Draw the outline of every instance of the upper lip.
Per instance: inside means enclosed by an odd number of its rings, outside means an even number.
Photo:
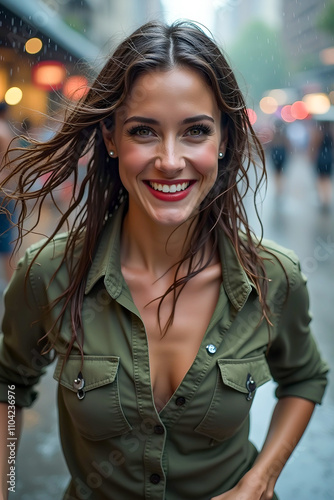
[[[144,182],[155,183],[159,184],[172,185],[186,183],[192,183],[197,181],[194,179],[177,179],[173,180],[157,179],[149,179],[144,181]]]

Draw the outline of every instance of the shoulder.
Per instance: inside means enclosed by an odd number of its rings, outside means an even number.
[[[55,236],[52,240],[48,241],[48,239],[44,238],[28,247],[26,251],[27,258],[29,262],[37,258],[40,264],[50,264],[54,261],[60,261],[63,257],[66,250],[67,243],[69,239],[69,233],[62,233]]]
[[[259,248],[259,255],[264,264],[267,276],[272,282],[281,283],[284,289],[298,286],[305,281],[305,278],[301,272],[300,262],[298,257],[294,251],[279,244],[274,241],[266,239],[262,239]]]
[[[48,284],[55,273],[60,273],[63,277],[64,280],[68,275],[65,259],[65,255],[69,239],[69,233],[61,233],[49,241],[46,238],[41,240],[27,248],[24,256],[19,263],[24,268],[26,272],[29,270],[29,277],[31,281],[36,283],[38,279],[42,283]]]
[[[283,246],[279,244],[272,240],[266,239],[261,239],[259,247],[259,254],[261,258],[268,259],[271,255],[277,262],[280,261],[287,269],[294,268],[299,264],[299,259],[295,252],[291,249]]]

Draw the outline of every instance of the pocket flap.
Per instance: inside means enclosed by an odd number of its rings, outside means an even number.
[[[82,374],[85,381],[85,392],[108,384],[114,382],[117,374],[120,358],[116,356],[83,356],[84,360],[82,370]],[[53,377],[65,387],[77,393],[77,390],[73,384],[81,368],[82,357],[79,355],[70,355],[64,364],[64,356],[60,356],[57,363]]]
[[[258,356],[246,359],[218,359],[218,363],[223,381],[224,383],[232,388],[244,393],[250,392],[246,385],[249,374],[255,382],[257,388],[272,378],[269,369],[265,356],[266,355],[260,355]]]

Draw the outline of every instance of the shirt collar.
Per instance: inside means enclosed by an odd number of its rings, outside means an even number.
[[[121,255],[120,246],[122,222],[125,214],[125,202],[112,215],[107,221],[95,253],[91,267],[89,271],[85,290],[85,294],[88,294],[98,280],[104,277],[108,290],[115,300],[120,294],[125,283],[121,270]],[[244,305],[252,289],[256,290],[254,285],[249,278],[240,263],[232,243],[221,230],[218,242],[220,257],[222,265],[223,283],[224,288],[229,299],[236,310],[240,310]]]
[[[222,230],[219,235],[218,246],[219,247],[220,259],[222,264],[223,286],[228,297],[235,309],[239,311],[244,305],[251,291],[254,290],[257,292],[254,283],[249,279],[237,256],[235,249],[232,244],[232,243]]]
[[[122,224],[125,213],[125,209],[126,203],[123,203],[108,219],[103,230],[88,274],[85,291],[87,295],[99,279],[104,278],[112,297],[116,299],[121,293],[124,281],[121,271],[121,252],[120,245]]]

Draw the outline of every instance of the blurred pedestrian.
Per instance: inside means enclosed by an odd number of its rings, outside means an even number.
[[[333,160],[333,136],[331,124],[329,121],[321,121],[316,123],[313,136],[311,143],[311,158],[315,166],[317,179],[317,188],[321,209],[325,212],[329,212],[332,200],[332,182]]]
[[[283,183],[284,169],[286,165],[287,160],[290,149],[290,143],[286,133],[286,128],[284,122],[280,121],[276,121],[274,125],[273,137],[269,145],[270,156],[274,169],[275,181],[276,193],[279,197],[283,191]]]
[[[0,294],[12,275],[12,269],[10,263],[10,257],[13,249],[12,245],[12,241],[14,238],[14,232],[12,223],[12,219],[14,207],[14,202],[8,199],[5,203],[5,193],[2,189],[2,182],[10,171],[1,169],[0,174],[0,264],[1,268],[0,273]],[[15,136],[10,126],[8,115],[9,106],[3,100],[0,104],[0,166],[2,165],[5,153],[10,143]],[[7,188],[12,189],[13,187],[13,181]]]
[[[72,478],[63,499],[126,500],[236,499],[255,500],[275,498],[274,487],[281,470],[305,430],[316,403],[320,403],[326,384],[327,365],[322,361],[310,331],[306,282],[294,253],[274,243],[256,238],[251,231],[239,189],[241,181],[249,188],[249,175],[260,159],[265,176],[264,153],[249,120],[246,105],[235,78],[220,48],[196,24],[180,22],[170,26],[154,22],[144,25],[118,46],[83,100],[76,105],[54,137],[25,151],[16,169],[22,177],[14,195],[23,203],[18,225],[22,229],[31,180],[51,173],[40,189],[33,194],[39,211],[47,196],[72,175],[75,181],[67,210],[51,236],[27,250],[5,295],[4,340],[0,355],[0,379],[3,385],[2,401],[8,401],[8,387],[14,386],[17,406],[30,406],[36,396],[34,387],[55,352],[58,358],[54,376],[59,383],[58,401],[61,442]],[[266,440],[260,454],[248,438],[250,409],[257,388],[273,377],[277,383],[277,402]],[[79,192],[76,187],[80,158],[93,148]],[[56,234],[84,199],[82,206],[68,234]],[[7,435],[8,405],[1,405],[3,441]],[[5,448],[1,454],[6,465]]]

